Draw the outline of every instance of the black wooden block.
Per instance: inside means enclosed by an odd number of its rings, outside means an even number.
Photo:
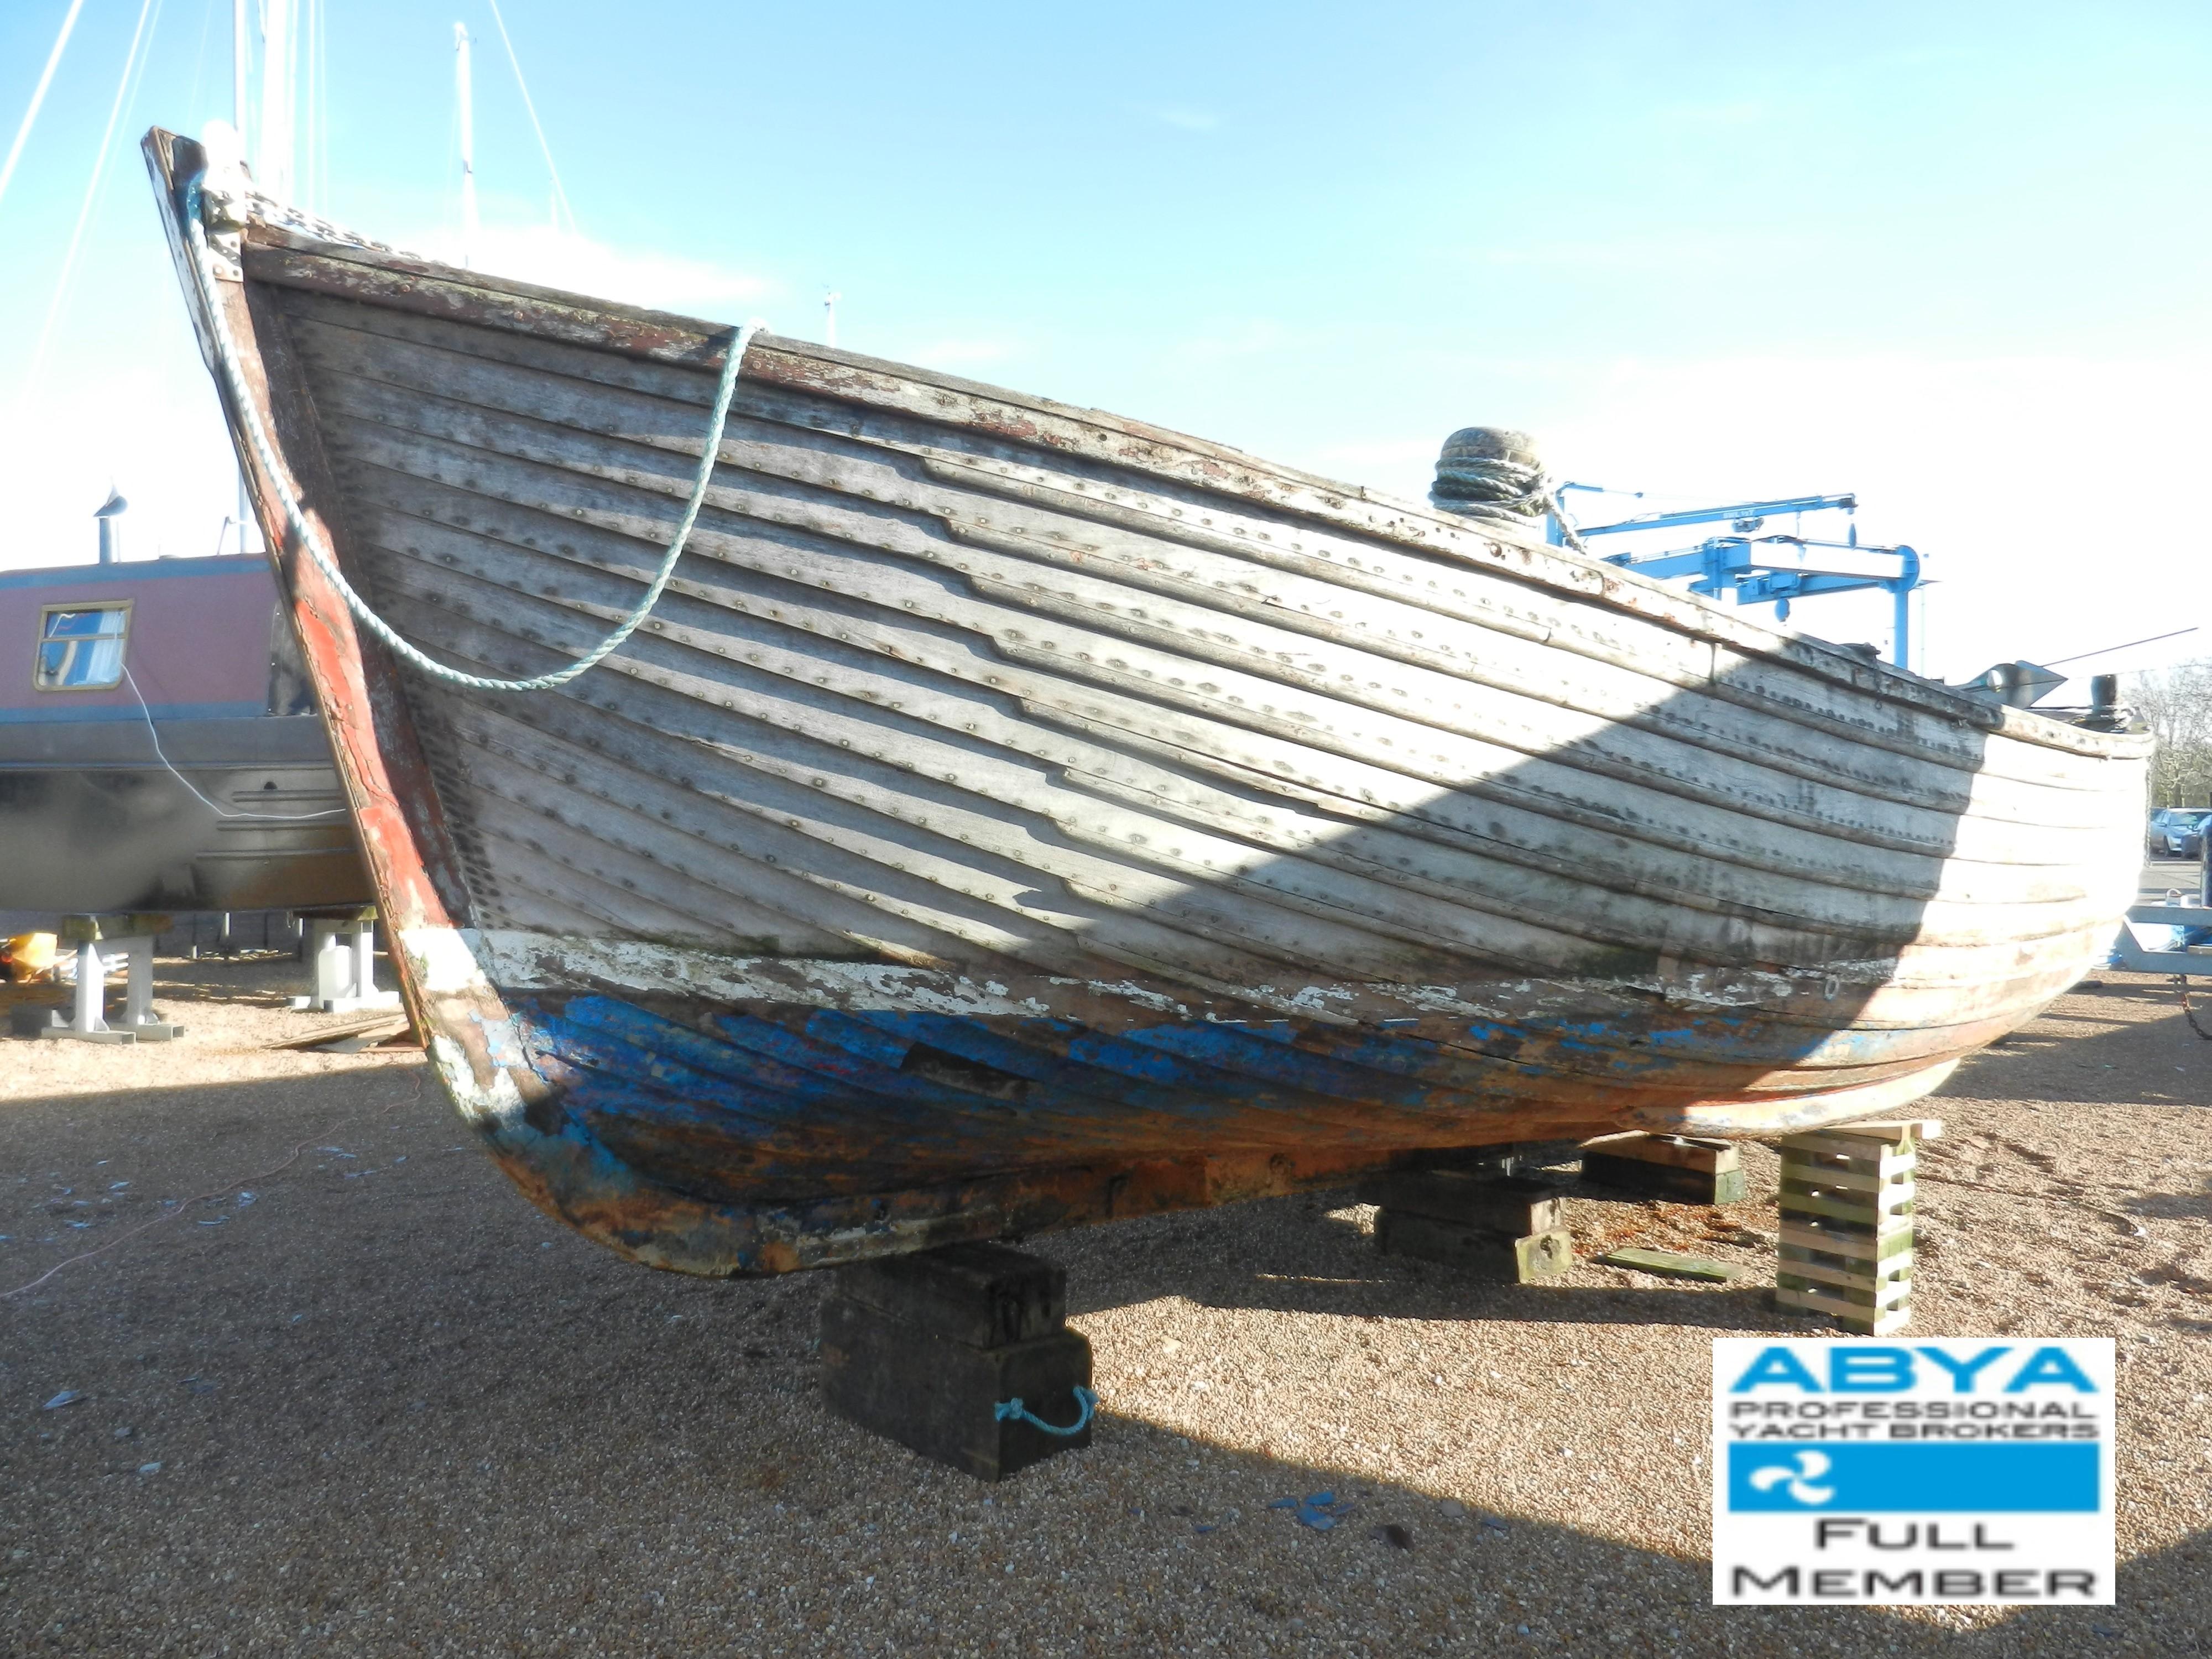
[[[997,1243],[975,1242],[865,1261],[836,1269],[836,1294],[939,1336],[979,1348],[992,1348],[1053,1334],[1065,1323],[1066,1270],[1039,1257]]]
[[[1574,1258],[1571,1236],[1562,1230],[1547,1230],[1521,1237],[1385,1208],[1378,1212],[1376,1224],[1376,1246],[1384,1252],[1430,1261],[1504,1282],[1533,1283],[1559,1278],[1571,1269]]]
[[[1702,1205],[1724,1205],[1741,1201],[1747,1190],[1745,1173],[1740,1166],[1704,1170],[1586,1151],[1583,1161],[1583,1177],[1595,1185],[1638,1195]]]
[[[1360,1200],[1392,1211],[1485,1230],[1516,1237],[1556,1230],[1565,1225],[1564,1205],[1559,1187],[1542,1180],[1522,1176],[1504,1176],[1458,1170],[1390,1170],[1364,1181],[1358,1188]]]
[[[1089,1445],[1090,1426],[1072,1436],[1054,1436],[1024,1421],[996,1417],[999,1402],[1018,1398],[1029,1412],[1049,1425],[1072,1425],[1084,1414],[1073,1391],[1091,1381],[1091,1352],[1080,1333],[1064,1330],[987,1349],[932,1332],[841,1294],[834,1294],[822,1304],[821,1358],[823,1395],[831,1407],[858,1425],[983,1480],[996,1481],[1054,1454]]]

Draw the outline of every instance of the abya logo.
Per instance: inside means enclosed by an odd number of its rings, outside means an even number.
[[[1797,1502],[1812,1507],[1829,1502],[1835,1495],[1833,1487],[1811,1484],[1832,1468],[1831,1457],[1822,1452],[1809,1449],[1796,1452],[1792,1462],[1759,1466],[1748,1474],[1748,1484],[1759,1492],[1769,1492],[1778,1486],[1784,1486],[1789,1497]]]

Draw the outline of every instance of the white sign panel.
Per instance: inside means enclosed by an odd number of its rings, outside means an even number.
[[[1714,1340],[1713,1589],[1715,1603],[1797,1604],[2006,1603],[2110,1606],[2114,1601],[2113,1455],[2113,1340],[1999,1339],[1913,1342],[1750,1338]]]

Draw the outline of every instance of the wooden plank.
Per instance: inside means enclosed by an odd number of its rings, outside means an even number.
[[[1744,1276],[1743,1267],[1710,1258],[1668,1250],[1640,1248],[1625,1248],[1613,1250],[1594,1259],[1601,1265],[1617,1267],[1663,1276],[1684,1278],[1714,1283],[1730,1283]]]
[[[1583,1153],[1597,1152],[1609,1158],[1674,1167],[1711,1175],[1740,1167],[1740,1152],[1735,1142],[1633,1133],[1595,1139],[1583,1144]]]
[[[1912,1250],[1914,1232],[1909,1220],[1902,1224],[1862,1229],[1808,1218],[1799,1219],[1784,1212],[1778,1231],[1778,1243],[1811,1250],[1850,1260],[1880,1261]]]
[[[1908,1181],[1885,1191],[1871,1202],[1855,1196],[1840,1196],[1807,1188],[1803,1183],[1784,1182],[1777,1200],[1784,1214],[1826,1218],[1846,1223],[1857,1223],[1878,1228],[1890,1224],[1893,1218],[1910,1218],[1917,1208],[1917,1188]]]

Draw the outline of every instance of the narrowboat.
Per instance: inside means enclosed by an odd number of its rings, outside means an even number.
[[[101,510],[101,562],[0,571],[0,911],[46,915],[125,911],[244,911],[367,902],[374,890],[353,839],[347,805],[266,559],[258,555],[121,561],[116,532],[119,496]]]

